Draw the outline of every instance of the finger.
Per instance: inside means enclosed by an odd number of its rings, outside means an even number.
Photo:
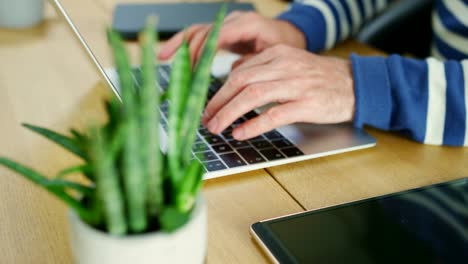
[[[254,56],[240,65],[234,70],[238,71],[245,70],[259,65],[266,64],[270,63],[271,62],[278,57],[280,53],[277,52],[277,49],[269,48],[265,50]]]
[[[251,17],[241,14],[229,20],[226,20],[220,32],[218,40],[218,48],[225,49],[235,52],[239,50],[244,51],[241,53],[255,52],[255,45],[251,45],[251,42],[255,40],[258,36],[258,30],[255,23],[251,22]]]
[[[192,42],[194,43],[191,47],[191,54],[192,62],[193,66],[197,62],[201,55],[202,54],[204,45],[212,28],[212,24],[210,26],[203,30],[204,31],[199,31],[196,36],[195,35]],[[217,49],[222,48],[223,36],[221,36],[227,33],[224,33],[225,32],[227,26],[227,31],[229,32],[229,24],[235,22],[237,18],[241,15],[241,12],[233,12],[232,15],[227,17],[224,21],[222,26],[220,30],[220,35],[218,39]]]
[[[287,86],[287,82],[281,81],[275,81],[271,82],[267,82],[255,83],[247,87],[219,110],[216,114],[208,123],[207,127],[212,133],[217,134],[221,133],[223,130],[240,117],[246,113],[258,107],[275,102],[284,102],[292,100],[294,97],[293,93],[283,87]]]
[[[273,107],[262,113],[258,116],[252,119],[245,122],[239,126],[234,129],[232,133],[233,137],[237,140],[246,140],[260,135],[278,127],[290,124],[297,122],[301,120],[299,111],[297,111],[300,106],[298,103],[294,102],[284,104]]]
[[[235,69],[243,63],[254,56],[254,54],[247,54],[249,55],[245,55],[240,58],[233,63],[231,67],[231,70]]]
[[[198,55],[202,50],[202,48],[211,29],[211,26],[205,28],[200,30],[195,34],[190,42],[189,48],[190,52],[190,55],[192,66],[196,63]]]
[[[281,69],[275,69],[270,67],[267,63],[266,65],[260,65],[256,67],[253,67],[249,70],[233,72],[228,78],[228,79],[221,89],[217,92],[207,105],[202,119],[202,122],[205,126],[209,120],[229,101],[244,88],[248,85],[257,82],[263,82],[274,81],[278,80],[287,76],[288,72]]]
[[[180,31],[160,47],[160,50],[158,54],[159,59],[164,60],[165,60],[171,57],[176,51],[183,41],[184,37],[186,37],[189,42],[193,35],[200,30],[208,26],[205,24],[197,24],[199,25],[194,25],[190,27],[186,30],[184,31]]]
[[[246,12],[238,11],[234,11],[230,13],[229,13],[224,20],[224,22],[229,22],[238,18],[243,14]]]

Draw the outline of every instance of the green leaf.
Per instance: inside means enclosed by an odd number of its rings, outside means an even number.
[[[108,131],[110,132],[116,129],[122,118],[122,113],[121,108],[122,110],[122,104],[115,98],[117,97],[112,97],[110,100],[105,102],[105,108],[108,114],[108,118],[109,118],[108,122],[106,126]]]
[[[185,165],[190,158],[191,153],[191,149],[196,137],[196,132],[199,125],[201,116],[206,99],[211,76],[211,66],[216,52],[219,33],[222,24],[226,13],[226,4],[223,4],[217,15],[216,19],[206,41],[202,51],[202,55],[196,65],[191,85],[190,94],[185,111],[183,124],[181,130],[181,135],[184,139],[184,143],[183,145],[184,149],[182,152]]]
[[[84,159],[85,161],[88,158],[86,153],[82,148],[77,142],[77,141],[73,139],[55,132],[48,129],[28,124],[21,124],[26,128],[27,128],[36,133],[43,136],[48,139],[63,147],[76,155]]]
[[[88,138],[87,136],[74,129],[70,129],[70,133],[75,137],[76,141],[81,142],[79,143],[83,143],[87,142]]]
[[[163,102],[168,99],[168,93],[166,92],[162,92],[160,96],[160,102]]]
[[[88,174],[92,172],[92,170],[90,166],[88,165],[77,165],[79,166],[75,166],[64,169],[59,172],[55,177],[55,179],[61,179],[71,174],[80,174],[78,173],[84,174]]]
[[[112,137],[110,142],[109,151],[110,155],[114,158],[117,158],[118,154],[121,152],[123,144],[125,143],[125,139],[127,135],[127,131],[125,123],[120,123],[115,129],[111,136]]]
[[[108,144],[104,132],[96,128],[91,130],[92,145],[91,143],[91,159],[93,163],[93,167],[96,178],[96,188],[98,196],[101,202],[107,230],[112,234],[117,235],[124,235],[127,231],[127,225],[125,215],[125,205],[123,192],[120,187],[118,175],[114,166],[114,160],[111,155],[108,154]]]
[[[178,184],[176,202],[176,206],[180,212],[188,212],[192,209],[196,199],[196,193],[194,194],[193,190],[199,185],[199,181],[201,181],[201,175],[203,175],[203,167],[201,163],[194,159],[186,170],[184,177]]]
[[[157,64],[156,56],[154,51],[157,37],[155,33],[156,31],[156,17],[150,16],[147,20],[146,25],[143,31],[140,35],[141,55],[141,63],[142,83],[140,95],[139,118],[140,122],[141,144],[140,148],[142,160],[142,165],[146,179],[146,193],[146,202],[148,210],[148,215],[155,218],[161,209],[163,202],[162,174],[163,170],[163,160],[160,148],[160,132],[159,128],[160,118],[160,112],[158,111],[160,103],[160,91],[155,85],[157,82],[157,76],[155,72],[155,64]]]
[[[37,172],[29,168],[15,162],[6,158],[0,157],[0,164],[21,175],[32,182],[44,188],[48,191],[67,204],[79,214],[81,218],[86,220],[91,221],[92,216],[87,208],[86,208],[78,201],[69,195],[63,190],[63,186],[57,186],[51,183],[51,181]]]
[[[147,222],[145,202],[146,194],[146,183],[139,150],[142,145],[143,141],[140,134],[138,104],[137,95],[135,91],[135,85],[127,53],[122,40],[119,34],[113,30],[108,30],[108,38],[112,48],[119,78],[123,105],[123,122],[125,122],[127,133],[123,147],[123,167],[122,171],[123,183],[127,208],[129,219],[129,226],[131,231],[136,233],[144,231],[147,226]]]
[[[164,209],[160,217],[160,222],[162,230],[168,232],[172,232],[176,230],[188,222],[190,218],[190,214],[189,213],[181,212],[177,209],[175,207],[169,206]]]
[[[53,179],[55,180],[50,180],[42,185],[45,187],[59,187],[63,189],[67,188],[75,190],[86,196],[91,195],[93,194],[94,190],[94,188],[86,186],[76,183],[69,181],[58,179]]]
[[[170,104],[169,109],[169,122],[168,150],[169,164],[171,180],[175,183],[179,181],[183,174],[181,166],[186,165],[181,162],[182,151],[185,147],[183,144],[185,139],[183,135],[181,135],[181,130],[184,112],[188,98],[191,79],[191,71],[189,47],[187,41],[184,40],[177,52],[175,59],[172,64],[172,68],[169,87],[168,91]]]

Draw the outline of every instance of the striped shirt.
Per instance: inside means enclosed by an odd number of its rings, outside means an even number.
[[[468,4],[468,0],[434,0],[435,4],[432,17],[433,40],[432,47],[432,57],[422,60],[411,59],[397,55],[393,55],[387,58],[375,56],[366,57],[351,55],[355,84],[356,108],[354,124],[358,127],[368,125],[385,130],[400,131],[415,140],[426,144],[458,146],[468,146]],[[308,50],[315,52],[331,48],[339,42],[351,36],[358,31],[362,24],[377,14],[385,10],[391,0],[304,0],[293,3],[289,10],[280,15],[279,19],[289,21],[304,33]]]

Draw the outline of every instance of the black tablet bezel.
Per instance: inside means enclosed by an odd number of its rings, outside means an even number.
[[[255,240],[271,259],[273,261],[277,263],[287,264],[292,263],[297,263],[293,255],[288,252],[288,251],[281,241],[274,233],[270,231],[268,224],[287,220],[328,211],[374,201],[394,197],[405,194],[417,192],[434,188],[458,184],[462,182],[467,183],[468,178],[462,178],[454,180],[407,190],[380,196],[345,203],[329,207],[322,208],[314,210],[306,211],[278,217],[257,222],[252,225],[250,230],[251,234]]]

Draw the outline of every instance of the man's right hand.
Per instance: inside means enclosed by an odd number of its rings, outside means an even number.
[[[294,26],[288,22],[264,17],[254,12],[235,12],[228,15],[225,19],[221,29],[218,44],[218,48],[227,50],[244,56],[239,60],[242,61],[276,44],[283,44],[294,47],[304,49],[306,45],[303,33]],[[201,54],[203,45],[211,28],[211,24],[197,24],[190,27],[184,31],[178,33],[162,45],[158,55],[159,59],[164,60],[169,59],[176,51],[185,37],[189,43],[192,62],[193,65]]]

